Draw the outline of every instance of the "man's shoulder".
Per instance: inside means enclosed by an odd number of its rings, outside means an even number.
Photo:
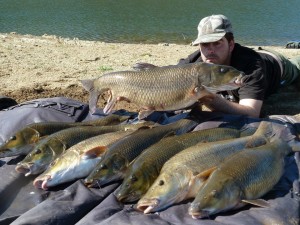
[[[258,66],[262,66],[262,59],[260,55],[252,48],[247,47],[236,43],[233,50],[231,58],[231,64],[232,66],[237,68],[240,69],[247,67],[247,68],[252,65],[256,67]]]
[[[201,55],[199,50],[196,51],[189,55],[188,56],[187,58],[183,58],[179,59],[178,65],[187,64],[197,62],[202,61],[201,59]]]
[[[258,57],[259,57],[259,55],[255,50],[254,48],[243,46],[237,43],[235,43],[234,50],[233,49],[233,54],[239,54],[239,55],[241,54],[249,56]]]

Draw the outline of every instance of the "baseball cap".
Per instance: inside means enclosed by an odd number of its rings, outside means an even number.
[[[192,41],[192,45],[199,45],[197,44],[203,43],[214,42],[220,40],[227,32],[233,33],[232,26],[230,21],[226,16],[222,15],[212,15],[202,19],[199,24],[197,30],[198,28],[198,35],[197,39],[193,42]]]

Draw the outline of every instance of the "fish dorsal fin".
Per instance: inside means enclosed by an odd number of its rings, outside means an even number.
[[[141,110],[138,115],[138,119],[141,120],[147,117],[152,113],[155,111],[153,110]]]
[[[212,172],[213,172],[217,169],[216,165],[215,167],[212,167],[196,175],[197,178],[204,181],[208,179]]]
[[[275,132],[273,129],[272,122],[268,121],[261,121],[255,133],[254,134],[254,135],[261,136],[269,138],[273,136],[274,136]]]
[[[242,200],[242,202],[247,203],[261,207],[267,208],[265,207],[270,207],[270,203],[268,201],[261,199],[257,199],[253,200]]]
[[[175,131],[171,131],[169,132],[166,134],[165,134],[163,138],[171,137],[172,136],[176,135],[176,132]]]
[[[100,156],[105,153],[108,148],[106,147],[108,146],[98,146],[96,147],[95,147],[85,152],[82,156],[82,158],[87,159],[91,159],[96,158]]]
[[[253,137],[246,143],[245,147],[248,148],[252,148],[264,145],[267,143],[266,139],[262,138],[258,138],[254,136],[255,137]]]
[[[143,130],[152,129],[154,127],[147,126],[143,126],[141,127],[140,127],[136,130]]]
[[[139,62],[133,65],[133,67],[134,70],[140,71],[152,69],[158,67],[154,65],[149,63],[140,62],[139,64]]]

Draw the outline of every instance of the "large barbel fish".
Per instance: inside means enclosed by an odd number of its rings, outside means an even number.
[[[132,202],[140,199],[146,192],[158,176],[163,165],[167,160],[184,149],[194,145],[203,143],[229,139],[252,135],[255,132],[256,128],[251,129],[245,128],[247,129],[217,128],[212,128],[210,129],[200,130],[176,136],[168,137],[163,139],[157,143],[144,150],[130,165],[126,173],[123,181],[119,189],[115,193],[118,200],[124,202]]]
[[[104,109],[104,113],[110,113],[117,101],[124,100],[134,103],[140,108],[139,117],[141,119],[146,117],[154,111],[161,111],[176,110],[186,108],[192,105],[202,97],[219,91],[237,89],[242,82],[241,80],[243,73],[231,67],[227,66],[204,63],[193,63],[193,64],[159,67],[155,67],[151,69],[138,71],[126,71],[107,73],[95,79],[81,80],[83,86],[90,94],[89,104],[92,112],[95,112],[99,95],[109,90],[110,96]]]
[[[113,125],[118,124],[128,119],[130,116],[121,116],[113,114],[99,119],[83,122],[43,122],[33,123],[26,126],[18,131],[9,138],[4,144],[0,146],[0,158],[13,156],[20,155],[27,155],[32,149],[33,151],[34,144],[38,142],[41,138],[59,131],[65,129],[78,126],[100,126]]]
[[[290,150],[288,144],[280,139],[277,139],[270,143],[256,148],[246,149],[225,160],[222,164],[215,168],[208,176],[207,180],[199,192],[189,208],[189,214],[194,218],[203,218],[208,216],[214,214],[232,209],[236,209],[241,207],[248,203],[260,206],[268,206],[267,202],[260,199],[259,198],[271,190],[273,186],[277,183],[283,174],[284,164],[284,156],[291,151]]]
[[[37,188],[41,188],[45,190],[51,187],[56,186],[63,183],[88,176],[93,169],[101,159],[102,155],[104,154],[107,149],[109,145],[118,140],[135,131],[133,130],[129,130],[125,131],[118,131],[99,135],[85,140],[75,145],[70,148],[58,158],[51,163],[47,170],[38,176],[33,182],[34,186]]]
[[[91,173],[85,180],[85,183],[91,187],[102,185],[104,185],[110,182],[117,181],[123,178],[128,167],[131,162],[144,150],[151,145],[157,142],[163,138],[170,135],[175,135],[185,133],[193,129],[198,123],[194,121],[189,119],[182,119],[175,122],[150,129],[144,130],[138,130],[130,135],[129,135],[110,146],[108,150],[103,157],[103,158]]]
[[[158,211],[163,209],[171,205],[196,196],[196,194],[204,183],[203,174],[208,174],[210,169],[218,165],[228,157],[242,150],[247,147],[255,147],[263,145],[267,143],[270,137],[274,137],[273,123],[262,121],[257,130],[253,135],[229,140],[218,141],[190,147],[180,152],[174,156],[164,164],[159,175],[147,192],[137,203],[137,209],[146,213]]]
[[[27,176],[33,174],[37,174],[41,173],[46,170],[50,163],[58,157],[69,148],[74,145],[88,138],[98,135],[111,132],[122,130],[134,129],[135,130],[139,128],[144,126],[153,124],[153,122],[143,122],[145,123],[131,124],[122,124],[118,125],[95,127],[85,126],[69,128],[59,131],[41,140],[34,148],[22,161],[17,164],[16,169],[17,172],[23,173]]]

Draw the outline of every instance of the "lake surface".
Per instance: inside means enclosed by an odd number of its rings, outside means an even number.
[[[300,40],[300,5],[298,0],[283,1],[271,0],[246,0],[242,1],[218,0],[106,0],[30,0],[23,1],[16,0],[0,0],[0,33],[16,32],[22,34],[42,35],[44,34],[61,36],[67,38],[77,38],[85,40],[93,40],[109,42],[140,43],[190,43],[197,37],[197,26],[201,18],[214,14],[224,14],[232,21],[236,42],[248,45],[284,45],[291,40]]]

